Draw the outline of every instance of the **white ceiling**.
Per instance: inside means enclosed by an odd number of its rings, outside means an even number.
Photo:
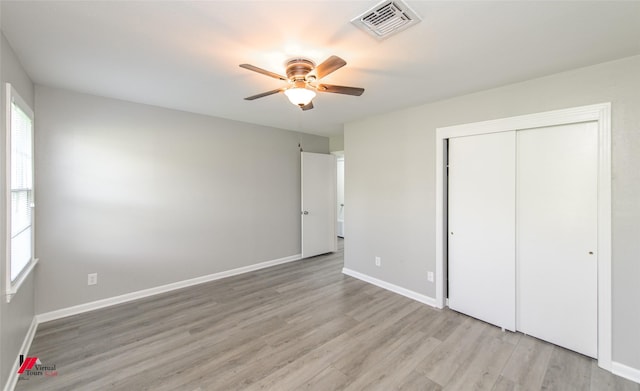
[[[423,18],[422,22],[380,43],[355,27],[349,21],[379,1],[13,1],[1,0],[1,28],[34,82],[98,95],[327,136],[341,134],[345,122],[381,113],[640,53],[640,2],[460,1],[439,2],[408,0],[408,4]],[[349,64],[322,80],[326,83],[366,88],[361,97],[321,93],[314,99],[315,109],[304,112],[288,102],[282,93],[253,101],[244,101],[244,97],[281,87],[283,82],[237,67],[241,63],[248,63],[282,74],[286,59],[301,56],[320,62],[332,54],[343,57]]]

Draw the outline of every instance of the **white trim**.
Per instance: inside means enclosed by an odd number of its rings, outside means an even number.
[[[37,264],[40,258],[36,258],[27,264],[27,266],[22,271],[18,277],[16,281],[9,285],[9,286],[5,291],[6,298],[6,302],[9,303],[13,297],[18,291],[22,284],[26,279]]]
[[[614,374],[622,377],[637,383],[640,383],[640,369],[633,368],[617,362],[612,362],[611,367],[611,372]]]
[[[612,371],[612,248],[612,230],[611,169],[611,104],[606,102],[598,112],[599,116],[598,121],[599,134],[598,149],[598,212],[597,244],[598,248],[598,365],[608,371]]]
[[[436,220],[435,239],[435,258],[436,262],[435,269],[435,287],[436,291],[435,306],[440,309],[444,308],[445,304],[444,283],[446,279],[445,274],[445,253],[444,255],[445,243],[444,235],[446,220],[444,214],[444,197],[446,189],[445,178],[444,174],[446,166],[445,158],[446,138],[442,136],[438,129],[436,129],[436,149],[435,153],[436,157],[436,167],[435,178],[436,182],[435,203],[435,216]],[[448,298],[446,303],[448,306]]]
[[[610,110],[611,103],[598,104],[531,114],[473,123],[450,126],[436,129],[436,139],[447,139],[451,137],[458,137],[483,134],[543,127],[583,122],[592,121],[600,121],[606,119],[604,115],[603,111]]]
[[[436,302],[434,298],[418,293],[396,285],[361,273],[347,268],[343,268],[341,273],[377,286],[384,289],[401,295],[436,308]]]
[[[435,175],[436,179],[436,247],[435,251],[436,261],[436,308],[443,308],[445,304],[444,263],[444,226],[445,222],[444,207],[444,152],[445,140],[451,137],[456,137],[550,126],[597,120],[599,139],[598,152],[599,156],[598,167],[598,365],[606,370],[612,371],[612,325],[611,263],[611,103],[598,104],[481,122],[440,128],[436,129],[436,171]]]
[[[24,339],[19,351],[18,352],[14,363],[11,369],[11,371],[3,389],[3,391],[13,391],[15,388],[19,379],[18,371],[20,366],[19,357],[20,354],[24,354],[26,356],[28,353],[36,333],[37,328],[39,323],[35,316],[34,317]]]
[[[289,262],[300,260],[302,255],[296,254],[291,256],[281,258],[212,274],[181,281],[117,296],[61,309],[35,315],[39,323],[42,323],[62,318],[87,312],[119,304],[151,296],[183,288],[241,274],[246,273]]]
[[[8,304],[39,261],[35,256],[35,219],[33,209],[31,216],[31,259],[27,265],[23,268],[15,281],[11,280],[11,177],[11,131],[12,133],[11,121],[12,117],[11,112],[12,103],[14,103],[24,112],[28,115],[32,122],[31,133],[31,145],[32,171],[34,171],[35,163],[34,159],[35,131],[35,117],[34,112],[15,90],[10,83],[5,83],[6,103],[5,144],[5,159],[7,160],[5,166],[5,192],[6,200],[5,204],[6,218],[6,237],[1,240],[6,240],[5,253],[5,259],[3,267],[5,268],[5,299]],[[35,206],[35,182],[32,185],[32,201]]]
[[[301,257],[308,258],[330,252],[336,252],[338,248],[337,224],[337,216],[337,159],[336,155],[323,153],[307,152],[301,151],[300,154],[300,200],[301,212],[300,216],[301,236],[300,234]],[[304,172],[304,157],[308,155],[309,159],[314,155],[319,156],[327,156],[332,158],[331,162],[332,166],[331,173],[332,178],[331,183],[333,187],[330,201],[331,205],[330,210],[331,215],[330,218],[333,223],[329,235],[329,247],[327,252],[309,254],[305,254],[305,222],[304,214],[306,207],[304,201],[305,199],[304,194],[305,183]]]

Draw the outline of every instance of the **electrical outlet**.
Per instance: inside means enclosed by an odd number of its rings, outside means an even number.
[[[434,272],[430,271],[428,271],[428,275],[427,275],[429,283],[430,282],[434,282]]]
[[[382,266],[381,265],[381,257],[376,256],[375,259],[375,265],[378,267]]]
[[[88,285],[96,285],[97,283],[97,273],[92,273],[88,274]]]

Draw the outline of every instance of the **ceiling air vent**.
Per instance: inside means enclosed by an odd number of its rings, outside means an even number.
[[[380,40],[384,39],[409,27],[421,21],[421,19],[407,4],[402,1],[397,0],[387,1],[382,2],[351,20],[353,24]]]

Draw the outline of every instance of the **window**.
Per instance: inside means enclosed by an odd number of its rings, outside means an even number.
[[[34,116],[32,111],[8,83],[6,87],[7,95],[7,131],[6,138],[7,152],[6,156],[7,174],[7,239],[6,290],[7,303],[8,303],[37,262],[34,256],[34,222],[33,209],[34,205],[33,156],[33,128]]]

